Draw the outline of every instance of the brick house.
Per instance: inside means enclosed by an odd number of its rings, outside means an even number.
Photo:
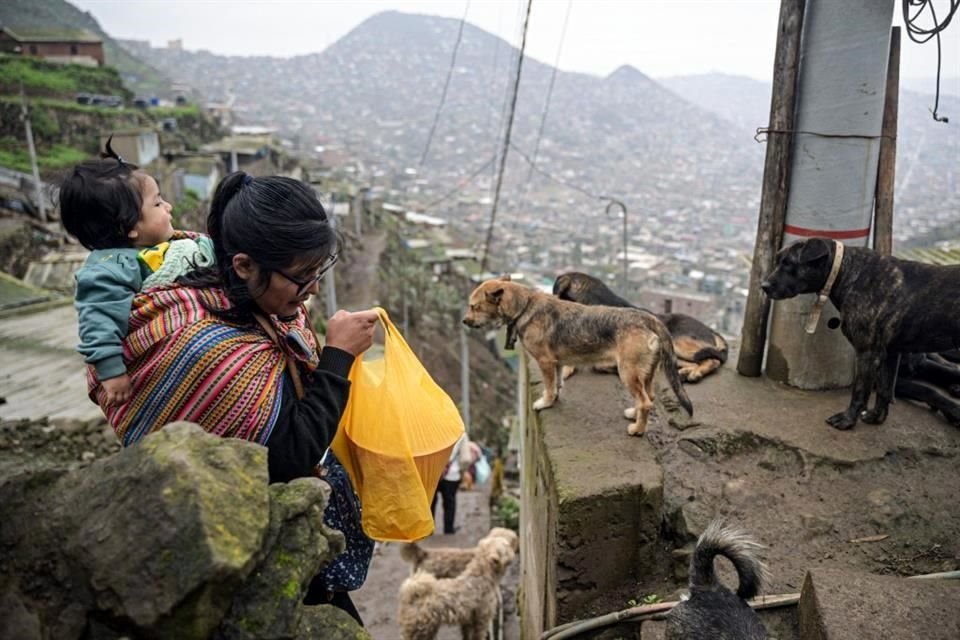
[[[83,29],[69,30],[31,30],[2,27],[0,31],[0,52],[39,57],[50,61],[91,66],[103,66],[105,60],[102,40],[94,34]]]

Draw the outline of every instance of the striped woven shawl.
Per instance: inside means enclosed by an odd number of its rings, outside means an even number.
[[[287,323],[271,318],[279,336],[284,336],[292,331],[298,333],[314,351],[309,360],[283,351],[257,327],[231,324],[207,310],[201,301],[211,308],[226,309],[230,304],[222,290],[171,286],[135,295],[131,310],[128,335],[124,342],[124,358],[132,383],[131,399],[125,404],[113,406],[106,405],[106,393],[97,380],[94,368],[88,365],[87,377],[90,396],[102,409],[124,446],[137,442],[146,435],[173,421],[185,420],[197,423],[210,433],[225,437],[235,437],[264,444],[274,428],[282,398],[282,378],[288,357],[296,357],[310,370],[316,367],[316,344],[312,332],[306,329],[303,308],[294,321]]]

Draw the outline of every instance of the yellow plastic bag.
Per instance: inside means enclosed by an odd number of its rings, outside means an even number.
[[[431,501],[453,447],[464,432],[463,422],[453,401],[433,380],[382,309],[377,308],[386,334],[383,359],[366,362],[358,358],[350,371],[351,388],[348,402],[331,448],[345,468],[361,501],[363,530],[372,539],[383,541],[415,541],[430,535],[434,528]]]

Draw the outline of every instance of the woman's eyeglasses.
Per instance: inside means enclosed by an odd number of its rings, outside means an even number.
[[[281,271],[276,272],[289,281],[298,287],[296,295],[300,297],[315,283],[321,280],[325,275],[336,263],[338,259],[338,254],[332,254],[326,264],[320,269],[316,275],[306,280],[299,280]]]

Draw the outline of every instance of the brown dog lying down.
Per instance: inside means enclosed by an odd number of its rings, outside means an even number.
[[[684,382],[696,383],[719,368],[726,362],[728,355],[728,346],[725,339],[702,322],[687,314],[655,314],[664,324],[671,335],[674,349],[678,361],[680,377]],[[591,305],[639,308],[617,295],[599,279],[580,272],[568,272],[556,277],[552,292],[561,299]]]
[[[433,575],[438,578],[450,578],[458,576],[477,553],[478,547],[464,548],[447,547],[435,548],[422,548],[416,543],[403,544],[400,550],[401,558],[411,564],[411,573],[418,571],[424,571]],[[498,537],[507,540],[516,552],[519,546],[518,536],[513,530],[494,526],[484,538]]]
[[[644,433],[654,397],[653,381],[657,366],[661,365],[676,396],[689,415],[694,411],[679,377],[671,338],[665,326],[651,313],[635,309],[580,305],[513,283],[507,276],[479,284],[470,296],[468,310],[463,320],[465,325],[476,328],[508,325],[508,332],[514,331],[529,355],[536,361],[542,373],[544,388],[542,397],[532,406],[537,411],[552,406],[558,397],[562,381],[561,368],[565,365],[590,364],[617,367],[621,380],[634,399],[634,406],[623,412],[626,417],[635,421],[627,428],[630,435],[640,435]]]

